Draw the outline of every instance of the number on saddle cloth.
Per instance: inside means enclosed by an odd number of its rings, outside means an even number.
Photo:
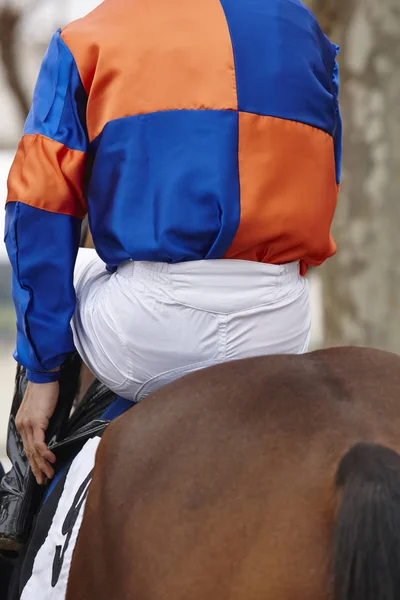
[[[90,439],[72,462],[69,469],[59,481],[51,495],[40,511],[34,532],[28,548],[23,567],[20,587],[22,591],[21,600],[33,600],[49,598],[53,600],[64,600],[72,558],[73,552],[82,522],[84,508],[90,485],[97,449],[102,438],[98,437]]]
[[[92,478],[93,469],[87,476],[75,495],[72,505],[64,521],[62,529],[62,533],[66,536],[64,546],[57,546],[55,552],[52,574],[52,586],[54,589],[59,581],[64,561],[65,556],[79,516],[88,494],[90,482]]]
[[[40,598],[52,598],[52,600],[64,600],[72,557],[83,516],[83,512],[90,485],[97,449],[102,437],[97,436],[88,440],[78,454],[58,473],[49,490],[37,520],[22,567],[20,582],[21,600],[36,600]],[[101,420],[112,421],[135,405],[121,398],[116,398],[101,416]]]

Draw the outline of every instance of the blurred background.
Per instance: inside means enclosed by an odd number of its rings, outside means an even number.
[[[307,4],[316,14],[323,29],[333,41],[341,46],[341,107],[344,124],[344,157],[343,184],[333,230],[340,251],[320,269],[310,272],[313,317],[312,348],[339,345],[366,345],[400,353],[400,261],[397,249],[400,245],[400,0],[306,0]],[[5,201],[7,176],[31,101],[33,89],[42,59],[51,36],[57,28],[87,13],[101,2],[97,0],[0,0],[0,196]],[[12,357],[15,323],[10,294],[10,272],[2,240],[0,243],[0,458],[4,457],[8,413],[12,398],[15,367]],[[3,230],[3,211],[0,211],[0,229]]]

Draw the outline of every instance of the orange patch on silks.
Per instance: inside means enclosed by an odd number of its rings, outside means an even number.
[[[36,208],[55,213],[68,215],[80,218],[84,217],[87,211],[86,202],[82,193],[86,156],[84,152],[69,149],[60,143],[40,135],[25,135],[21,141],[8,178],[8,193],[7,202],[18,201]]]
[[[91,14],[63,30],[62,37],[74,56],[84,85],[89,97],[87,115],[89,137],[91,141],[97,137],[109,121],[125,117],[170,110],[212,109],[219,110],[236,110],[238,105],[233,50],[228,26],[219,0],[201,0],[201,11],[198,0],[151,0],[130,3],[120,0],[104,3]]]
[[[330,233],[331,225],[337,202],[337,186],[335,176],[334,142],[331,136],[316,128],[292,121],[246,113],[239,113],[239,162],[241,205],[240,225],[226,258],[251,260],[279,264],[300,260],[309,265],[319,265],[337,250]],[[302,271],[306,270],[303,263]]]

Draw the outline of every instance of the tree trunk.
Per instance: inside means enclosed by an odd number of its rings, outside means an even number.
[[[14,96],[21,116],[21,122],[24,123],[30,108],[30,103],[29,96],[24,88],[21,72],[18,63],[17,51],[18,43],[18,30],[22,16],[21,8],[5,5],[0,8],[0,53],[6,79],[10,89]]]
[[[342,48],[340,59],[342,83],[341,92],[341,107],[344,123],[344,160],[343,183],[334,225],[334,233],[338,246],[338,254],[320,269],[324,280],[325,345],[365,345],[400,352],[400,234],[400,11],[399,0],[314,0],[313,8],[320,18],[319,10],[325,10],[320,21],[326,31]],[[331,1],[335,9],[326,10]]]

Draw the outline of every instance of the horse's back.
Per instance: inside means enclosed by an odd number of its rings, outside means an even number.
[[[306,598],[310,600],[331,599],[330,566],[334,517],[337,508],[335,478],[339,460],[357,441],[377,442],[400,450],[397,438],[400,425],[400,359],[395,355],[364,349],[336,349],[299,356],[274,356],[229,363],[190,375],[156,393],[111,426],[100,446],[94,477],[73,562],[68,599],[112,598],[116,600],[134,597],[140,600],[182,599],[237,600]]]

